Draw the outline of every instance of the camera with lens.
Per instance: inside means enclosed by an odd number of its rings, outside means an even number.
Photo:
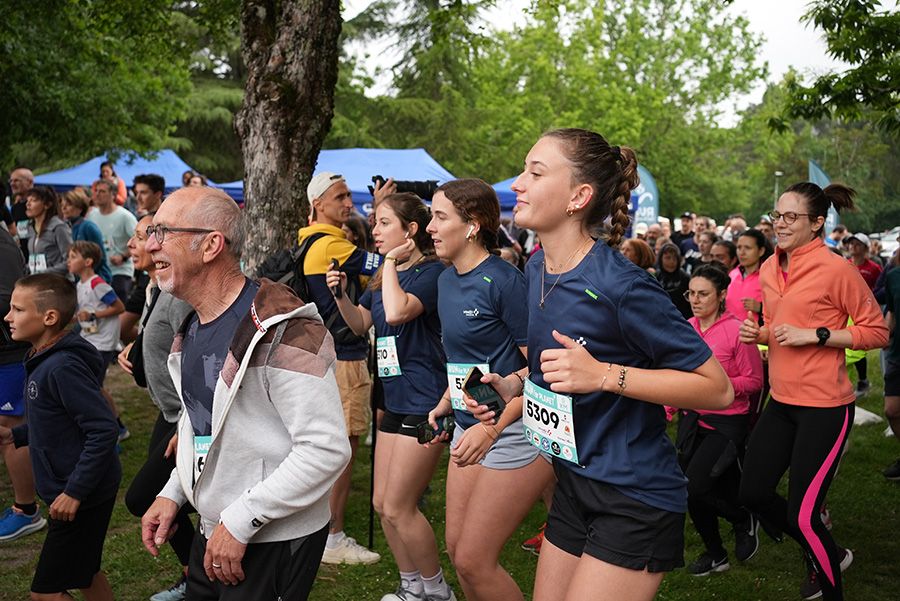
[[[438,180],[408,181],[394,180],[397,192],[410,192],[415,194],[424,200],[430,200],[438,187]],[[387,179],[380,175],[372,176],[372,182],[382,187],[385,183]],[[374,197],[374,186],[368,186],[369,191]]]

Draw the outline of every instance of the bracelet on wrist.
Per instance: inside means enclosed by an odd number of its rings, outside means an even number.
[[[612,368],[612,362],[608,363],[608,367],[606,372],[604,375],[600,385],[600,391],[603,392],[607,380],[611,372]]]
[[[398,261],[397,257],[385,256],[385,262],[393,262],[396,264]]]
[[[628,369],[626,366],[621,366],[620,369],[618,381],[619,392],[622,393],[625,391],[627,385],[626,381],[626,377]]]
[[[479,422],[484,430],[487,434],[492,440],[492,441],[496,441],[500,434],[496,427],[492,425],[488,426],[483,422]],[[491,431],[493,431],[493,436],[491,435]],[[490,427],[490,430],[487,428]]]

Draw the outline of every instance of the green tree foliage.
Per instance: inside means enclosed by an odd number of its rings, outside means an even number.
[[[772,127],[784,127],[786,118],[820,119],[834,117],[847,120],[857,120],[865,116],[896,135],[900,130],[900,12],[882,10],[881,3],[873,0],[816,0],[803,19],[824,31],[830,55],[849,64],[850,68],[843,72],[826,74],[807,86],[795,78],[788,82],[790,96],[784,116],[772,120]]]
[[[363,85],[353,86],[350,79],[338,90],[337,111],[340,119],[376,134],[383,146],[423,146],[458,176],[475,175],[493,182],[516,174],[530,145],[548,128],[563,126],[588,127],[602,132],[616,143],[633,146],[660,184],[664,207],[694,207],[711,198],[727,203],[734,200],[728,192],[736,182],[729,176],[725,158],[714,153],[728,134],[717,127],[722,103],[736,93],[745,92],[765,75],[765,68],[754,61],[761,42],[750,33],[745,18],[727,16],[719,2],[708,0],[573,0],[535,3],[526,25],[509,32],[487,34],[472,24],[487,3],[452,2],[444,18],[413,16],[401,26],[406,39],[429,41],[411,45],[407,61],[396,68],[395,93],[364,102]],[[418,3],[420,12],[433,3]]]
[[[53,165],[68,164],[105,151],[126,150],[145,152],[160,150],[176,119],[183,115],[190,85],[187,67],[188,52],[171,36],[171,2],[166,0],[146,0],[138,3],[127,0],[47,0],[25,3],[3,0],[0,39],[0,78],[4,83],[4,98],[0,106],[0,126],[5,142],[0,148],[0,167],[7,169],[18,163]]]

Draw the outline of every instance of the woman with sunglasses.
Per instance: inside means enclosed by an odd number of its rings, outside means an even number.
[[[837,545],[818,514],[826,495],[853,422],[855,395],[846,370],[844,348],[869,349],[884,347],[889,337],[884,319],[868,286],[851,263],[832,253],[823,241],[823,230],[828,208],[853,209],[854,190],[836,183],[823,188],[805,181],[789,187],[778,200],[775,211],[770,212],[778,241],[774,256],[764,263],[759,273],[763,297],[763,327],[749,310],[741,327],[741,341],[750,344],[768,344],[771,397],[750,438],[739,494],[744,505],[794,538],[808,555],[809,574],[800,591],[805,599],[843,600],[841,573],[853,560],[852,552]],[[775,491],[786,470],[790,470],[787,500]],[[853,316],[854,325],[847,327],[848,317]]]
[[[718,518],[723,517],[732,524],[735,538],[734,556],[740,561],[748,561],[758,550],[758,526],[755,519],[738,501],[740,477],[739,461],[742,457],[747,434],[751,394],[759,392],[762,382],[762,362],[757,348],[739,342],[740,321],[725,309],[725,300],[730,282],[726,267],[717,260],[697,268],[692,275],[686,296],[694,314],[688,321],[712,351],[731,381],[736,399],[728,409],[716,411],[681,409],[676,442],[680,464],[688,480],[688,512],[705,548],[704,552],[687,570],[697,577],[729,569],[728,557],[719,531]]]

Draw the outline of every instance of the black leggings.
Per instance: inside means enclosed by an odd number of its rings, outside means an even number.
[[[732,525],[749,528],[750,513],[739,505],[738,495],[740,482],[740,470],[737,455],[727,467],[717,465],[732,443],[726,436],[714,430],[698,427],[692,451],[679,456],[679,461],[688,481],[688,509],[690,517],[706,548],[718,560],[725,552],[719,530],[718,518],[722,517],[729,521]]]
[[[125,495],[125,503],[130,513],[137,517],[142,517],[152,504],[168,480],[175,465],[174,452],[171,457],[165,458],[164,453],[171,437],[175,434],[177,425],[166,422],[161,412],[155,423],[150,439],[148,458],[134,478]],[[178,513],[175,520],[177,527],[169,542],[183,567],[188,565],[194,531],[194,527],[188,515],[192,508],[187,503]]]
[[[853,422],[855,404],[829,408],[806,407],[784,404],[772,398],[766,407],[750,438],[740,486],[740,499],[743,504],[787,533],[801,545],[815,564],[825,601],[843,600],[838,548],[818,514],[835,473]],[[789,467],[788,500],[777,494],[776,487]]]

